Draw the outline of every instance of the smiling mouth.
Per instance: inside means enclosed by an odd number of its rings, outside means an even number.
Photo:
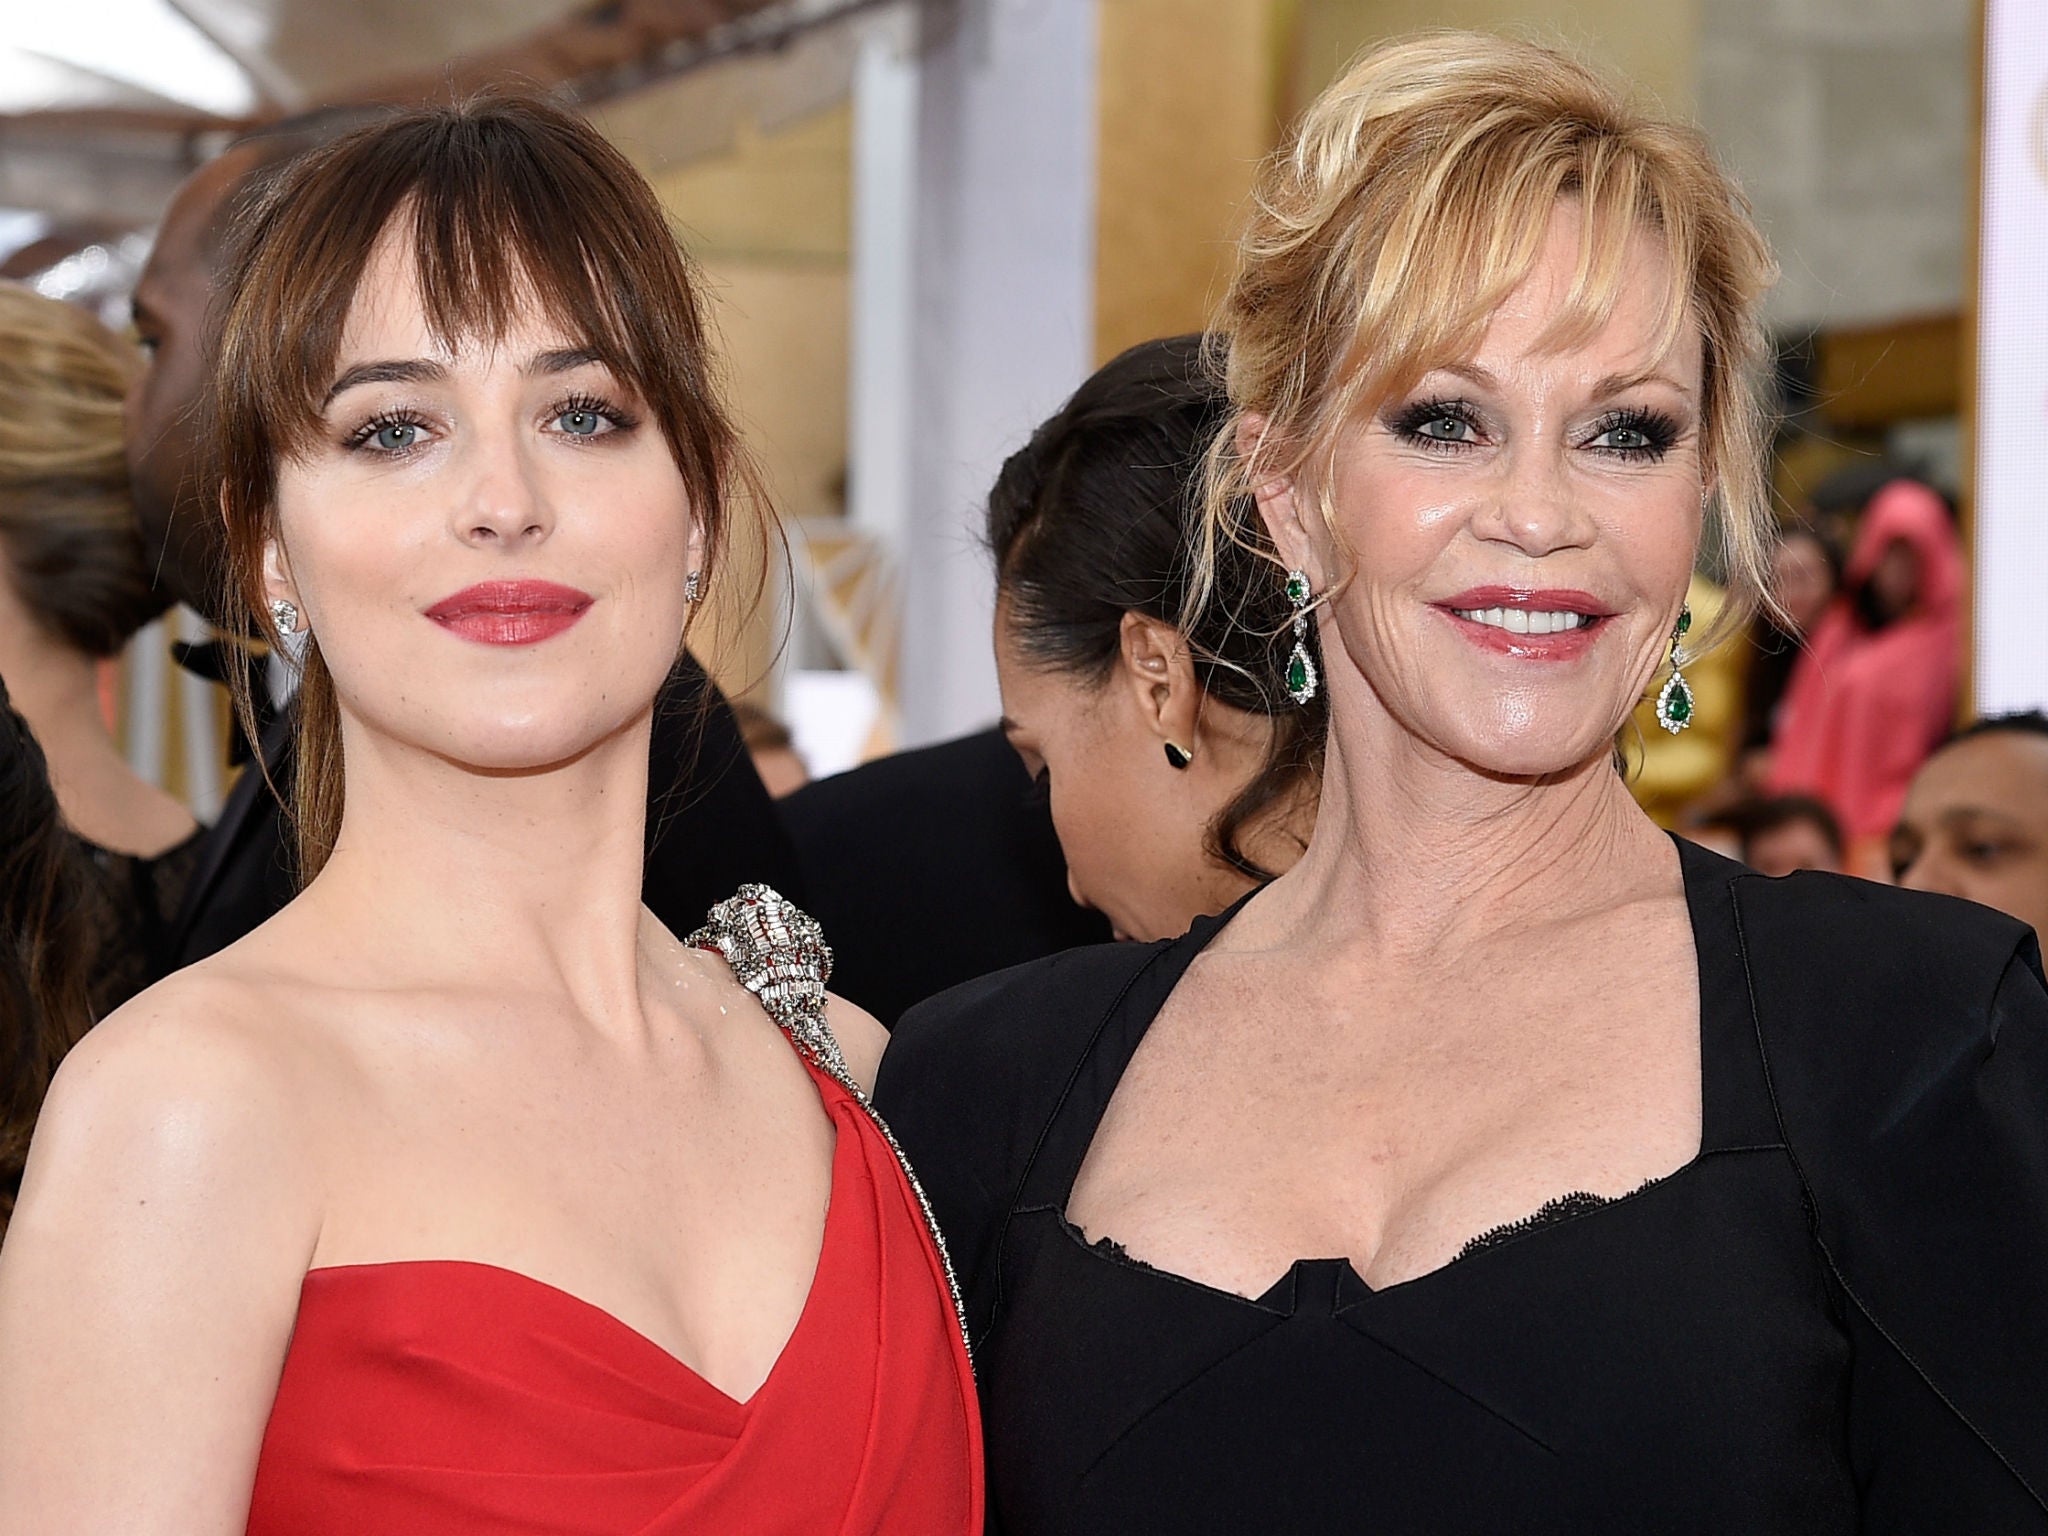
[[[1497,606],[1478,609],[1450,608],[1452,613],[1463,620],[1512,633],[1541,636],[1563,633],[1591,626],[1599,621],[1596,616],[1571,610],[1547,610]]]

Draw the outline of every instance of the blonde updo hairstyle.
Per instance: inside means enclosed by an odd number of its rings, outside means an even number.
[[[1213,327],[1233,411],[1208,460],[1203,570],[1191,602],[1210,601],[1219,539],[1273,551],[1248,494],[1281,477],[1319,507],[1334,536],[1330,462],[1345,429],[1436,367],[1472,357],[1494,312],[1535,266],[1555,204],[1570,197],[1584,210],[1576,277],[1547,344],[1569,349],[1598,331],[1633,274],[1624,262],[1631,238],[1646,232],[1662,244],[1674,280],[1661,302],[1665,344],[1692,323],[1704,341],[1702,465],[1731,600],[1696,652],[1766,602],[1774,522],[1768,492],[1767,348],[1758,311],[1777,270],[1745,200],[1698,132],[1633,103],[1613,81],[1554,48],[1482,34],[1444,31],[1393,41],[1366,52],[1309,107],[1290,140],[1263,166],[1232,279]],[[1246,417],[1263,418],[1263,431],[1246,432]]]
[[[116,656],[136,631],[164,610],[168,600],[152,586],[131,502],[122,445],[122,402],[138,363],[134,351],[86,310],[13,283],[0,281],[0,550],[13,591],[46,634],[95,659]]]

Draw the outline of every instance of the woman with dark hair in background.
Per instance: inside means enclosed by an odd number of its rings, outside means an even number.
[[[85,310],[0,282],[0,675],[46,756],[64,821],[91,862],[92,1001],[97,1012],[109,1011],[167,968],[171,920],[196,863],[200,829],[181,802],[137,774],[122,755],[102,711],[98,668],[166,605],[151,585],[136,527],[122,451],[122,400],[136,364],[132,351]]]
[[[969,1536],[980,1529],[979,1430],[950,1273],[917,1191],[864,1094],[884,1039],[876,1023],[825,994],[830,955],[815,924],[766,887],[744,885],[686,942],[641,903],[652,714],[729,546],[771,518],[721,398],[697,286],[648,184],[589,124],[539,100],[491,98],[394,117],[293,163],[253,209],[225,284],[211,428],[238,628],[304,636],[293,803],[305,889],[257,930],[145,992],[87,1035],[52,1085],[0,1267],[0,1530],[316,1533],[891,1532]]]
[[[99,944],[88,909],[90,873],[75,841],[64,828],[42,750],[9,699],[4,681],[0,678],[0,1238],[4,1236],[19,1189],[25,1159],[43,1097],[60,1061],[92,1022],[87,981]]]
[[[1325,711],[1320,694],[1298,708],[1287,698],[1285,671],[1295,643],[1284,573],[1268,547],[1223,540],[1214,551],[1217,599],[1188,621],[1188,599],[1201,552],[1202,460],[1227,415],[1227,402],[1208,366],[1201,337],[1192,335],[1140,344],[1104,366],[1006,462],[989,497],[987,520],[997,579],[995,642],[1006,736],[1049,796],[1076,902],[1105,913],[1118,937],[1145,940],[1173,937],[1294,865],[1312,828]]]

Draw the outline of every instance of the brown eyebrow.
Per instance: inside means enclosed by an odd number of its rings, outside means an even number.
[[[548,351],[538,354],[527,363],[523,371],[530,375],[553,375],[592,365],[604,366],[604,359],[596,352],[587,348],[569,348]]]
[[[383,360],[356,365],[342,372],[328,389],[322,401],[323,409],[342,393],[365,384],[390,382],[407,383],[433,382],[445,379],[447,371],[443,365],[426,359],[408,360]]]
[[[1608,375],[1599,380],[1594,389],[1594,399],[1606,399],[1643,384],[1661,384],[1690,399],[1695,391],[1667,374],[1655,369],[1633,373]]]
[[[354,366],[340,374],[328,390],[322,402],[322,409],[347,390],[370,383],[416,383],[437,382],[446,378],[448,370],[441,364],[427,359],[375,361]],[[593,350],[586,348],[565,348],[538,353],[521,370],[529,375],[556,375],[594,364],[603,365],[604,360]]]

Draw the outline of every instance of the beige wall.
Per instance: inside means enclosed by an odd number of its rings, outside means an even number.
[[[1292,80],[1295,107],[1303,106],[1336,76],[1352,55],[1371,43],[1412,31],[1448,27],[1499,31],[1565,45],[1584,56],[1617,71],[1674,112],[1689,116],[1696,102],[1701,6],[1727,0],[1301,0]]]
[[[774,505],[785,519],[837,513],[846,460],[848,351],[847,260],[850,231],[850,112],[843,104],[767,134],[742,123],[731,151],[651,173],[651,179],[703,273],[727,369],[730,399],[744,435],[762,467]],[[744,691],[764,678],[780,639],[772,602],[751,616],[735,598],[755,591],[764,553],[758,540],[741,539],[692,645],[730,692]],[[781,563],[780,547],[772,539],[764,552],[772,570]]]
[[[1232,241],[1258,162],[1277,140],[1287,24],[1295,0],[1100,0],[1096,357],[1101,362],[1140,340],[1201,329],[1227,275]]]

